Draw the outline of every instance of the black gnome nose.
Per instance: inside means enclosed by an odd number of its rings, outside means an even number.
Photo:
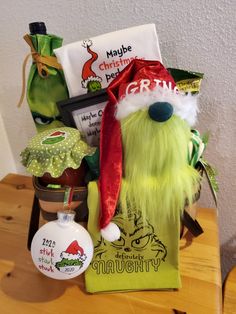
[[[151,105],[150,106],[148,112],[151,119],[158,122],[164,122],[166,121],[172,116],[173,112],[173,108],[171,104],[167,102],[156,102]]]

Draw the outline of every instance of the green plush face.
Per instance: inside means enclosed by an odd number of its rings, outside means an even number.
[[[99,90],[102,89],[101,83],[98,81],[92,81],[90,82],[89,82],[87,86],[88,92],[94,92]]]

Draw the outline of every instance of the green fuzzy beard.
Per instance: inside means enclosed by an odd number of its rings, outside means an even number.
[[[191,204],[199,182],[199,174],[194,168],[188,165],[187,158],[187,150],[191,135],[190,129],[186,122],[177,116],[173,116],[167,121],[162,123],[151,120],[148,114],[147,110],[141,110],[129,116],[121,122],[123,150],[123,162],[124,166],[120,197],[120,203],[123,214],[130,210],[140,210],[143,216],[155,221],[158,217],[159,222],[175,217],[178,221],[187,201]]]

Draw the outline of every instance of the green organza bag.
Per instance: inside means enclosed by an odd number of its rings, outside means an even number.
[[[62,38],[54,35],[35,34],[33,35],[25,35],[24,38],[31,48],[31,52],[28,56],[32,55],[33,62],[30,69],[27,84],[27,99],[36,127],[38,132],[44,131],[46,129],[59,127],[63,125],[61,121],[56,102],[68,98],[68,92],[61,66],[57,61],[57,60],[53,53],[54,49],[61,47],[62,43]],[[25,60],[26,65],[27,60]]]

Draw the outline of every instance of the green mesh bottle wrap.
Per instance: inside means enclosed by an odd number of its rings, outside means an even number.
[[[66,84],[64,79],[64,75],[60,65],[57,62],[56,58],[53,53],[54,49],[61,47],[62,43],[62,38],[52,35],[46,35],[36,34],[34,35],[26,35],[24,38],[31,48],[31,52],[33,60],[30,70],[27,83],[27,100],[38,132],[45,131],[43,130],[62,126],[63,124],[60,120],[59,112],[57,107],[56,102],[68,98],[68,93]]]

